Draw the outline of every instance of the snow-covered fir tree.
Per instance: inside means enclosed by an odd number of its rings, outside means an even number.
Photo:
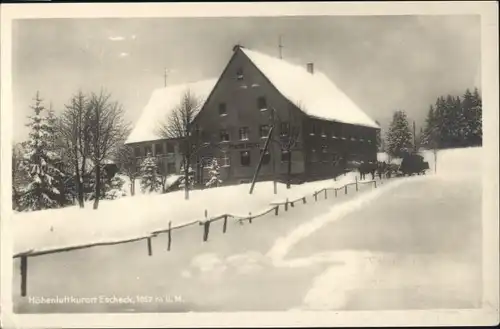
[[[191,188],[194,186],[195,174],[195,172],[191,166],[189,166],[188,169],[188,187]],[[181,172],[182,177],[179,178],[179,186],[180,188],[184,188],[185,186],[185,175],[184,165],[182,165],[180,169],[180,174]]]
[[[207,187],[217,187],[223,182],[220,178],[220,167],[216,158],[213,158],[210,163],[210,164],[207,169],[208,169],[209,179],[207,183],[206,184]]]
[[[119,176],[115,175],[114,177],[109,180],[106,180],[106,183],[102,185],[104,185],[104,199],[111,200],[112,200],[126,196],[127,193],[125,191],[123,187],[125,183],[125,181],[121,178]]]
[[[470,144],[474,146],[478,146],[482,145],[482,99],[478,89],[476,87],[472,96],[472,112],[470,125],[471,127],[471,131]]]
[[[140,180],[141,186],[142,191],[148,193],[161,191],[162,187],[162,182],[160,174],[159,176],[157,161],[155,157],[153,157],[151,153],[148,153],[141,166],[141,176]]]
[[[405,151],[411,150],[412,146],[412,139],[413,137],[409,125],[406,113],[400,109],[393,114],[393,118],[388,130],[386,138],[386,149],[390,156],[400,157]]]
[[[20,169],[25,171],[29,181],[27,185],[23,190],[23,194],[19,198],[19,207],[23,210],[33,211],[57,207],[61,205],[61,193],[57,187],[62,185],[60,180],[63,176],[62,172],[58,169],[58,163],[60,163],[60,157],[55,151],[53,136],[54,131],[53,122],[47,115],[47,111],[43,105],[39,94],[37,93],[32,108],[35,114],[29,117],[29,122],[27,125],[30,129],[29,138],[24,144],[24,154]]]
[[[421,143],[422,146],[428,149],[432,149],[432,148],[436,147],[436,139],[435,141],[436,136],[435,132],[436,124],[434,107],[431,105],[429,108],[427,116],[425,120],[425,127],[423,131]]]

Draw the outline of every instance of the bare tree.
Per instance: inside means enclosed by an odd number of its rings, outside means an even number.
[[[128,128],[123,119],[124,112],[122,107],[119,103],[110,101],[111,96],[108,92],[101,91],[99,94],[93,93],[90,96],[89,104],[91,116],[90,115],[91,131],[91,157],[95,170],[95,184],[94,188],[95,194],[93,209],[98,209],[99,203],[101,196],[101,172],[104,160],[115,156],[119,145],[125,139]]]
[[[133,148],[127,145],[121,145],[118,149],[116,158],[118,166],[121,172],[126,175],[129,179],[131,183],[130,188],[130,192],[133,197],[135,194],[135,180],[139,175],[138,164],[133,152]]]
[[[17,143],[13,145],[12,154],[12,194],[13,210],[19,210],[19,200],[23,193],[24,187],[29,183],[29,179],[26,174],[26,171],[20,169],[23,162],[24,151],[22,143]]]
[[[296,146],[299,139],[300,133],[300,128],[298,125],[298,121],[290,108],[288,118],[288,122],[281,123],[282,127],[284,125],[280,131],[279,140],[281,147],[282,151],[286,154],[287,164],[287,182],[286,186],[289,190],[291,183],[292,159],[292,154],[293,150]]]
[[[188,89],[184,93],[181,98],[180,102],[170,113],[163,124],[160,127],[160,133],[164,138],[171,139],[177,139],[181,143],[180,147],[182,155],[182,166],[185,196],[186,201],[189,199],[189,185],[191,170],[190,171],[191,158],[194,153],[191,144],[191,136],[193,136],[193,130],[192,123],[201,105],[201,100]]]
[[[299,121],[292,107],[289,107],[286,118],[280,117],[277,111],[273,110],[276,114],[276,116],[273,115],[272,120],[275,127],[275,132],[273,135],[272,141],[278,144],[286,158],[287,166],[287,179],[286,186],[288,190],[291,186],[292,156],[293,150],[297,145],[298,140],[299,142],[300,132]],[[302,112],[304,107],[301,103],[292,104]],[[279,123],[279,127],[275,126]]]
[[[63,142],[64,154],[74,176],[78,202],[80,208],[84,208],[84,179],[88,174],[88,163],[91,153],[91,130],[92,126],[91,117],[91,111],[89,99],[80,91],[70,99],[69,104],[65,105],[65,109],[61,117],[59,129]]]

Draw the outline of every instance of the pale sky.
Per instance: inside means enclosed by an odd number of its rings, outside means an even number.
[[[314,61],[316,69],[323,71],[366,113],[386,127],[394,111],[401,108],[420,126],[430,105],[439,95],[460,94],[467,88],[480,87],[480,16],[325,16],[318,17],[209,18],[47,19],[19,20],[13,23],[13,57],[14,141],[24,140],[27,136],[26,117],[32,111],[29,107],[37,89],[48,106],[50,102],[58,113],[74,93],[81,89],[85,91],[98,91],[102,86],[112,93],[113,98],[124,105],[128,121],[135,122],[146,104],[153,89],[164,86],[164,66],[170,70],[167,84],[188,82],[219,76],[232,54],[232,45],[239,43],[248,48],[277,56],[279,35],[283,35],[283,59],[301,65]]]

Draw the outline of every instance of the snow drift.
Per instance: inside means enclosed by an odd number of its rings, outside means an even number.
[[[253,195],[248,194],[250,184],[246,184],[190,191],[190,200],[184,200],[184,190],[163,194],[137,194],[133,197],[124,197],[117,200],[102,200],[97,211],[88,206],[83,209],[73,207],[15,214],[13,219],[14,253],[25,252],[29,250],[42,250],[108,241],[117,241],[139,237],[167,228],[170,220],[173,227],[204,219],[205,209],[210,218],[226,213],[244,217],[251,213],[256,214],[270,208],[270,203],[296,199],[313,193],[326,187],[340,187],[355,180],[355,174],[351,173],[341,177],[335,182],[331,179],[294,186],[287,191],[285,184],[278,183],[278,194],[274,195],[273,182],[261,182],[256,184]]]

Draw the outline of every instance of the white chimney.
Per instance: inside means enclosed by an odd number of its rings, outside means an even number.
[[[307,70],[310,74],[314,74],[314,63],[307,63]]]

